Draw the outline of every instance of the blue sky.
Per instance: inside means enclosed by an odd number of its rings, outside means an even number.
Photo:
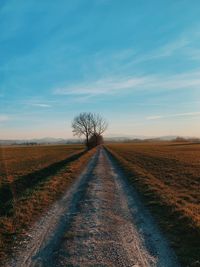
[[[116,0],[86,0],[82,1],[50,0],[0,0],[0,7],[0,120],[0,138],[26,138],[52,136],[57,137],[71,137],[71,121],[79,112],[88,111],[99,113],[110,121],[107,136],[121,136],[140,135],[149,136],[172,135],[200,136],[200,2],[196,0],[128,0],[124,1]]]

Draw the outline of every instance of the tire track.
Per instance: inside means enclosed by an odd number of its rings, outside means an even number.
[[[83,173],[77,180],[71,188],[49,211],[33,228],[30,232],[30,238],[25,241],[23,246],[16,252],[16,256],[8,266],[24,267],[35,266],[124,266],[147,267],[147,266],[170,267],[174,267],[178,266],[175,255],[162,235],[148,212],[142,204],[136,192],[128,186],[125,178],[106,151],[101,148],[91,160]]]

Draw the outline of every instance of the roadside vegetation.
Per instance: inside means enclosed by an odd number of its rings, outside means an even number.
[[[200,266],[200,175],[200,144],[195,144],[183,142],[157,142],[155,143],[138,143],[116,144],[110,144],[106,146],[107,150],[111,153],[125,172],[129,179],[132,185],[138,189],[146,204],[150,209],[161,227],[167,235],[183,266]]]
[[[33,147],[29,146],[17,147],[1,147],[1,157],[0,162],[1,166],[0,179],[0,195],[1,199],[0,206],[0,261],[4,261],[2,260],[13,251],[11,249],[16,241],[22,239],[30,227],[50,205],[64,193],[84,167],[95,152],[95,150],[91,150],[88,152],[83,151],[85,146],[75,145],[60,146],[39,146]]]

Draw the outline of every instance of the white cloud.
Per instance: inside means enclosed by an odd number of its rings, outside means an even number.
[[[108,94],[112,94],[123,90],[127,90],[133,88],[144,85],[148,82],[148,78],[146,77],[133,77],[119,78],[111,77],[113,78],[105,79],[101,79],[88,83],[84,83],[73,86],[71,86],[63,88],[59,88],[54,91],[55,94],[62,95],[91,95]]]
[[[48,108],[52,106],[48,104],[39,103],[35,103],[30,105],[43,108]]]
[[[150,52],[146,53],[145,53],[134,60],[133,60],[131,64],[135,64],[153,60],[156,59],[164,58],[172,56],[179,54],[179,56],[186,58],[190,60],[199,60],[200,56],[200,50],[197,48],[195,48],[195,44],[199,44],[200,35],[199,32],[199,25],[198,25],[194,28],[193,28],[188,31],[181,34],[174,40],[167,42],[161,46]]]
[[[181,113],[166,115],[161,115],[149,116],[145,119],[150,120],[155,120],[168,118],[179,117],[195,116],[199,116],[200,114],[200,112],[189,112],[185,113]]]
[[[167,43],[164,45],[149,53],[144,54],[144,55],[139,57],[137,60],[137,58],[131,63],[139,63],[147,61],[154,59],[162,58],[171,56],[172,55],[185,49],[190,43],[189,39],[185,38],[180,38],[176,40],[168,43]]]
[[[120,93],[125,91],[142,90],[161,91],[165,91],[181,89],[188,88],[188,90],[200,88],[200,70],[197,71],[189,72],[179,74],[171,75],[151,75],[119,77],[112,77],[105,79],[105,78],[90,82],[86,83],[87,82],[76,84],[76,85],[59,88],[55,89],[53,93],[57,95],[87,95],[91,96],[102,95],[108,95]]]
[[[3,122],[5,122],[9,120],[9,117],[6,115],[0,115],[0,123]]]
[[[185,51],[186,55],[190,60],[199,61],[200,59],[200,49],[199,49],[192,47],[188,47]]]
[[[163,118],[163,116],[159,115],[155,115],[153,116],[149,116],[145,119],[150,120],[155,120]]]
[[[190,44],[191,41],[189,39],[185,38],[180,38],[172,42],[168,43],[159,49],[158,52],[157,56],[160,57],[162,57],[169,56],[178,51],[181,49],[185,48],[186,47]]]

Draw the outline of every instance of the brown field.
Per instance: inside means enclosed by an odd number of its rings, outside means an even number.
[[[54,163],[65,159],[75,153],[82,151],[85,148],[81,145],[48,145],[44,146],[0,146],[0,185],[4,181],[8,180],[8,182],[12,182],[14,180],[19,178],[19,177],[46,167]]]
[[[140,143],[112,144],[106,145],[108,149],[128,175],[130,181],[139,191],[143,197],[145,202],[150,208],[155,217],[168,236],[171,241],[172,246],[174,247],[184,266],[200,266],[200,177],[200,144],[165,142],[158,143]]]
[[[1,166],[6,167],[1,170],[1,175],[0,196],[1,200],[0,205],[0,262],[12,252],[12,246],[15,240],[20,240],[26,232],[26,231],[49,206],[60,196],[73,181],[84,167],[91,157],[95,150],[92,150],[88,152],[83,152],[84,146],[74,145],[64,146],[58,145],[60,146],[9,147],[1,147]]]

